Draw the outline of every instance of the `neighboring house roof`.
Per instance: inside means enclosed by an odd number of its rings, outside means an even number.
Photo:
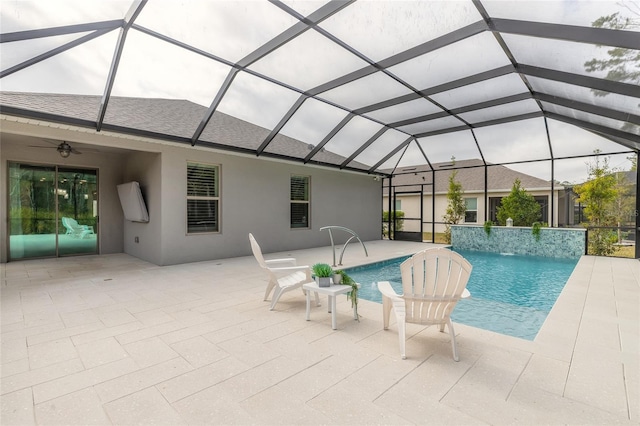
[[[187,100],[148,98],[135,98],[112,96],[109,100],[109,105],[104,121],[104,128],[116,132],[139,134],[138,129],[149,132],[149,136],[165,134],[175,136],[177,141],[188,142],[209,109]],[[1,91],[0,96],[0,112],[8,108],[35,111],[43,114],[42,119],[46,120],[52,115],[57,116],[72,117],[77,120],[78,126],[84,124],[94,128],[101,101],[101,96],[85,95],[13,92]],[[254,153],[271,131],[264,128],[221,112],[216,111],[198,140]],[[279,156],[299,158],[305,156],[311,151],[308,144],[278,133],[265,151]],[[343,163],[347,158],[323,149],[314,156],[312,163],[320,162],[337,165]],[[355,162],[350,162],[349,167],[367,170],[371,167]]]
[[[535,189],[544,189],[549,190],[552,182],[522,173],[501,165],[493,165],[487,162],[488,191],[510,191],[516,179],[520,179],[522,187],[528,190]],[[402,186],[396,191],[405,191],[420,190],[420,185],[425,185],[424,192],[429,194],[432,190],[431,185],[433,177],[432,169],[428,166],[418,166],[414,167],[407,167],[395,172],[402,173],[393,177],[392,186]],[[456,180],[461,183],[463,191],[484,191],[485,179],[484,163],[478,159],[456,160],[455,165],[457,172]],[[431,163],[436,171],[435,188],[436,193],[447,193],[449,184],[449,177],[453,167],[451,162]],[[554,185],[554,190],[564,189],[562,185]]]

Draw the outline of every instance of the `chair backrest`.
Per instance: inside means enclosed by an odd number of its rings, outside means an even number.
[[[261,251],[261,249],[259,245],[252,234],[250,233],[249,232],[249,237],[253,254],[259,264],[262,268],[268,268]]]
[[[466,287],[473,266],[458,253],[445,248],[436,248],[422,251],[417,253],[400,265],[406,310],[407,322],[436,323],[446,320],[457,303]]]
[[[66,217],[62,217],[62,222],[64,227],[71,231],[77,231],[79,227],[77,221],[71,218]]]

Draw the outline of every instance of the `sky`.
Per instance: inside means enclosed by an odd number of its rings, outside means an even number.
[[[234,63],[299,21],[267,1],[149,0],[135,23]],[[549,119],[550,147],[543,120],[538,118],[516,122],[418,139],[401,158],[399,153],[381,167],[405,167],[425,163],[420,148],[432,162],[479,158],[478,145],[487,161],[497,163],[549,158],[551,149],[556,157],[588,155],[598,148],[605,154],[627,150],[592,133]],[[379,61],[483,19],[471,1],[360,1],[353,3],[320,24],[320,28],[353,47],[371,61]],[[128,34],[111,95],[184,99],[209,107],[230,70],[229,66],[170,44],[133,29]],[[118,34],[114,31],[1,79],[0,90],[102,95]],[[304,91],[366,66],[368,62],[337,45],[318,31],[309,30],[249,66],[250,70]],[[308,99],[280,132],[315,146],[352,110],[411,93],[411,89],[380,71],[319,95],[323,100]],[[390,73],[414,89],[421,90],[511,63],[491,33],[485,32],[388,68]],[[123,18],[131,1],[77,0],[20,1],[0,0],[0,28],[3,33]],[[239,72],[219,106],[220,111],[270,129],[276,125],[301,94],[245,72]],[[587,26],[600,16],[617,12],[626,13],[624,1],[483,1],[486,10],[492,17]],[[583,62],[594,57],[606,58],[608,48],[586,44],[505,34],[504,40],[518,62],[585,75]],[[439,112],[441,108],[426,100],[419,99],[352,119],[324,148],[347,157],[388,123]],[[502,77],[433,95],[432,100],[449,109],[528,91],[522,79],[513,73]],[[463,124],[458,119],[450,117],[390,129],[355,160],[372,166],[410,135]],[[536,91],[549,91],[584,102],[604,102],[606,106],[637,114],[638,99],[619,95],[597,100],[588,89],[531,77],[529,82]],[[85,34],[76,34],[1,44],[0,66],[3,70]],[[477,123],[509,115],[540,111],[537,103],[529,99],[493,108],[459,114],[466,122]],[[580,182],[587,178],[587,158],[556,161],[556,181]],[[514,169],[550,180],[549,162],[510,166]],[[320,1],[285,1],[297,12],[306,16],[324,4]],[[627,154],[612,157],[611,164],[628,170]]]

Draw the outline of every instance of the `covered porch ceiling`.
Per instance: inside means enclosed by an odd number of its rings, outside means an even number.
[[[597,150],[606,153],[627,153],[640,151],[640,4],[632,1],[328,1],[125,1],[93,2],[56,0],[47,2],[3,1],[2,17],[0,86],[3,92],[59,93],[100,96],[91,120],[64,113],[40,110],[1,99],[1,113],[159,138],[179,143],[235,150],[241,149],[226,139],[208,140],[208,126],[220,125],[215,115],[226,114],[267,129],[266,135],[243,143],[241,151],[368,173],[400,174],[404,167],[440,163],[455,159],[478,159],[485,164],[513,164],[585,157]],[[114,124],[109,107],[119,97],[186,100],[203,107],[198,122],[189,122],[189,138]],[[308,150],[288,149],[278,139],[280,134],[305,143]]]

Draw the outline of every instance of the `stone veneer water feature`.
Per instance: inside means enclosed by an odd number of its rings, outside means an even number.
[[[457,249],[528,255],[549,257],[568,258],[579,257],[585,253],[586,237],[586,230],[577,228],[541,228],[539,241],[535,238],[530,227],[513,227],[493,226],[488,237],[483,226],[463,225],[452,225],[451,230],[452,246]]]

